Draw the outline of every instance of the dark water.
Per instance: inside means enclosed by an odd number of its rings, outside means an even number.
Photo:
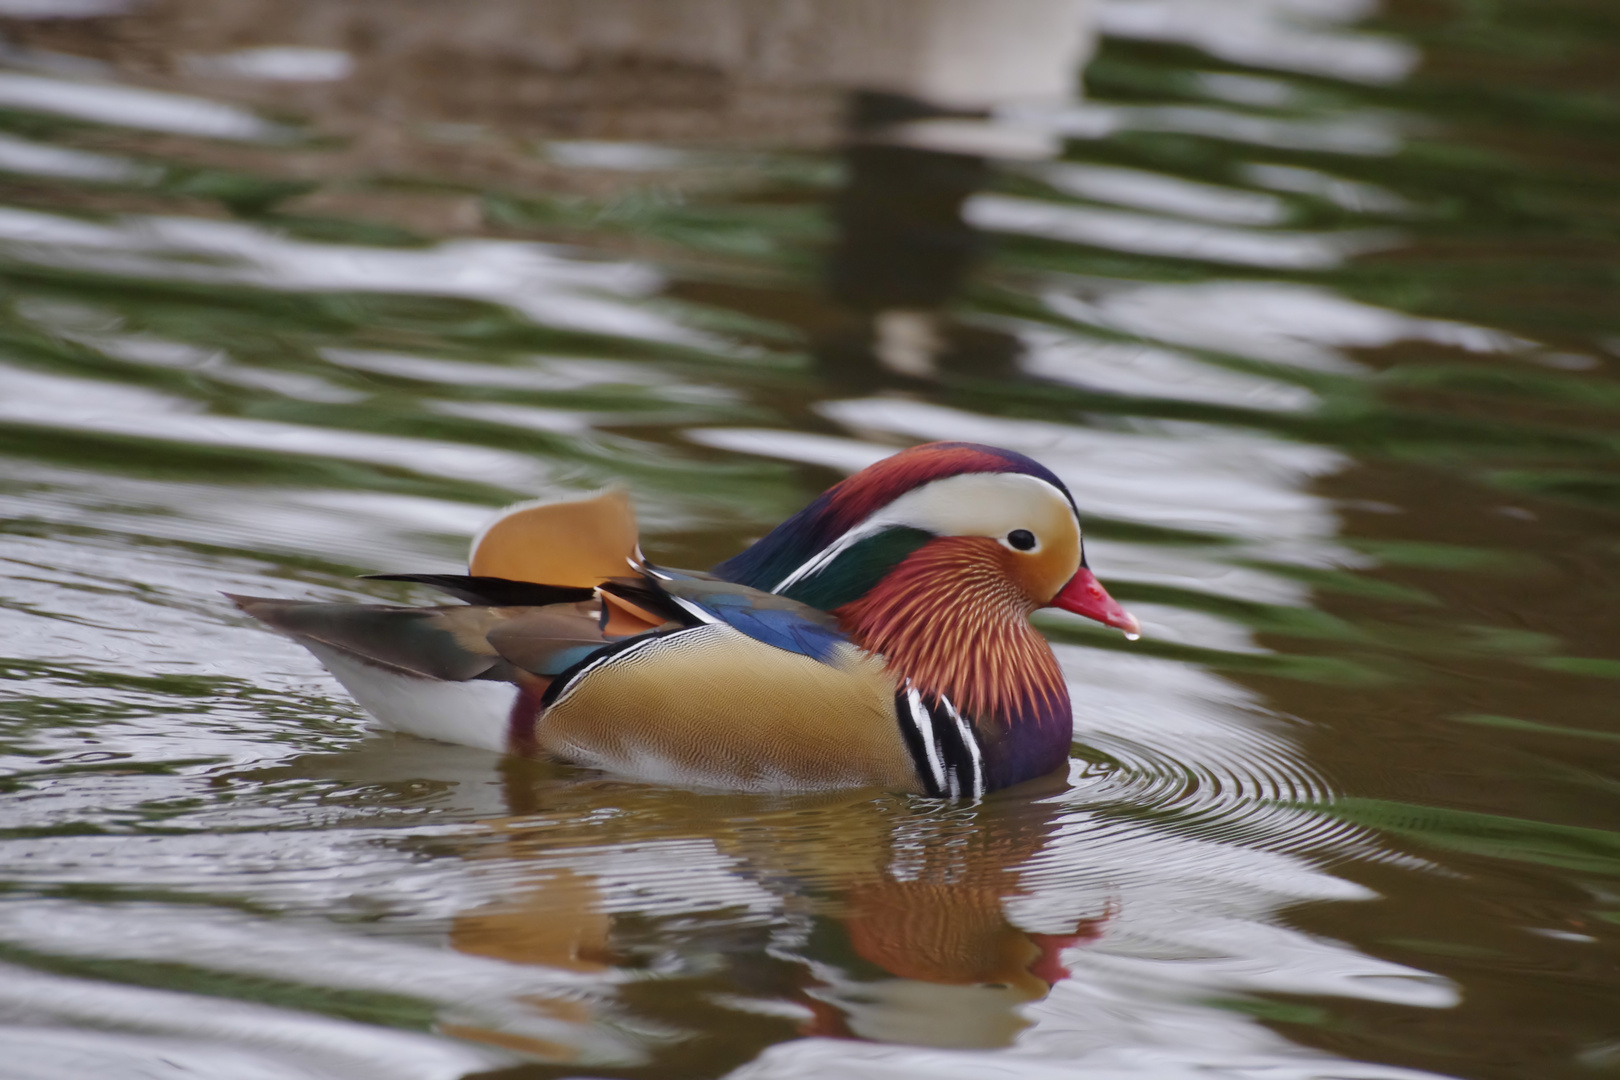
[[[1050,49],[1041,10],[1098,33],[1079,99],[961,118],[953,155],[882,126],[912,106],[805,75],[852,52],[835,4],[711,5],[696,31],[629,6],[240,3],[139,6],[0,4],[0,717],[5,773],[0,831],[0,1074],[9,1077],[1211,1077],[1598,1077],[1620,1070],[1620,379],[1620,10],[1599,0],[1153,0],[982,6],[987,28],[939,48],[955,74]],[[1030,452],[1064,477],[1086,514],[1091,564],[1147,628],[1136,644],[1060,614],[1043,615],[1077,702],[1071,774],[970,807],[893,797],[751,798],[661,790],[364,730],[360,713],[309,655],[241,619],[218,594],[409,597],[358,572],[453,570],[491,508],[532,495],[627,483],[661,562],[704,566],[732,553],[849,469],[925,438],[970,438]],[[872,50],[917,48],[920,2]],[[770,67],[788,22],[803,55]]]

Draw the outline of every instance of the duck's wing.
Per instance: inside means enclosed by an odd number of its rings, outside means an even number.
[[[491,647],[478,645],[482,635],[458,633],[454,616],[478,610],[471,608],[415,608],[362,604],[305,602],[226,594],[239,609],[305,646],[334,650],[354,660],[400,676],[460,682],[487,674],[501,659]]]
[[[530,744],[535,714],[552,683],[613,643],[603,631],[595,603],[521,607],[465,606],[410,608],[380,605],[312,603],[233,595],[239,608],[306,647],[385,729],[498,751],[523,750]]]
[[[640,565],[637,522],[628,494],[620,488],[572,500],[523,502],[508,507],[473,540],[468,569],[472,576],[593,589],[600,581],[634,572]]]
[[[601,585],[601,591],[635,603],[687,626],[721,622],[764,644],[829,664],[833,663],[840,646],[850,642],[831,614],[787,598],[704,574],[647,565],[643,577],[617,578]]]
[[[439,574],[373,574],[361,576],[366,580],[394,581],[421,584],[436,588],[469,604],[534,607],[593,600],[595,593],[592,588],[552,585],[487,576]]]
[[[609,637],[617,639],[668,626],[693,626],[715,622],[726,623],[758,641],[828,663],[838,644],[847,641],[833,616],[797,601],[695,572],[653,568],[643,575],[614,577],[595,589],[471,575],[425,574],[366,575],[367,579],[417,583],[437,588],[471,604],[498,607],[535,607],[600,599],[606,607],[604,625]]]
[[[404,677],[452,682],[482,679],[521,681],[516,671],[543,677],[555,676],[611,642],[603,633],[594,604],[559,604],[537,607],[454,606],[418,608],[383,605],[303,602],[244,596],[229,596],[240,609],[307,647],[336,651],[353,660]]]
[[[599,589],[611,636],[635,635],[672,622],[679,627],[721,622],[760,642],[828,663],[846,638],[830,615],[804,604],[702,573],[647,566],[639,550],[635,513],[626,492],[616,489],[578,499],[514,504],[474,538],[468,575],[385,575],[382,579],[411,581],[438,587],[474,604],[523,605],[564,602],[586,598],[569,590]]]
[[[673,616],[655,614],[645,606],[590,588],[550,585],[485,576],[438,574],[379,574],[363,576],[367,580],[397,581],[427,585],[456,597],[469,604],[499,607],[533,607],[600,600],[603,605],[601,616],[603,629],[609,638],[622,638],[655,629],[672,617],[680,619],[679,611]]]

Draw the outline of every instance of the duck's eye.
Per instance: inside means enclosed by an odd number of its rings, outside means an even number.
[[[1037,540],[1031,531],[1023,529],[1017,529],[1010,532],[1006,538],[1007,542],[1012,548],[1022,551],[1028,551],[1034,548]]]

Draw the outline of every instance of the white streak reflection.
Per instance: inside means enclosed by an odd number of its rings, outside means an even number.
[[[278,82],[314,83],[340,81],[352,74],[354,63],[349,54],[340,50],[289,46],[264,46],[211,56],[194,56],[185,58],[185,66],[199,74]]]
[[[503,304],[545,325],[610,335],[716,348],[722,343],[662,315],[626,301],[648,295],[662,283],[660,274],[640,264],[575,259],[542,244],[476,239],[453,240],[424,249],[388,249],[297,240],[246,224],[185,218],[131,216],[106,224],[25,210],[5,209],[0,210],[0,246],[8,257],[30,264],[140,278],[246,285],[269,289],[319,292],[344,291],[467,298]]]
[[[1019,334],[1025,348],[1022,365],[1027,372],[1040,377],[1098,391],[1155,398],[1209,403],[1238,408],[1286,412],[1308,411],[1318,403],[1318,396],[1306,387],[1218,366],[1175,350],[1151,344],[1089,338],[1076,334],[1031,328]]]
[[[1243,175],[1252,182],[1271,189],[1319,196],[1355,213],[1372,214],[1411,214],[1414,210],[1413,204],[1385,188],[1370,184],[1348,180],[1312,169],[1272,164],[1255,163],[1242,166]]]
[[[527,491],[539,486],[549,474],[536,460],[518,454],[462,444],[202,413],[197,404],[142,388],[0,367],[0,422],[267,452],[275,454],[343,459]]]
[[[152,181],[160,175],[159,170],[111,155],[50,145],[17,138],[9,135],[0,135],[0,171],[112,183],[144,183]]]
[[[310,1075],[332,1078],[398,1077],[402,1080],[448,1080],[508,1062],[506,1055],[479,1050],[426,1035],[226,999],[60,977],[8,965],[0,982],[0,1013],[23,1016],[33,1023],[71,1024],[182,1038],[191,1046],[254,1047],[251,1053],[238,1050],[236,1055],[266,1061],[265,1076]]]
[[[115,126],[215,139],[257,141],[284,137],[289,133],[245,110],[205,99],[117,84],[82,82],[42,75],[0,72],[0,107],[44,113]]]
[[[1392,245],[1394,234],[1370,230],[1321,233],[1251,230],[1223,227],[1128,212],[1062,205],[1004,195],[977,194],[969,199],[962,214],[971,225],[991,231],[1015,233],[1145,254],[1284,269],[1314,269],[1336,266],[1348,256]]]
[[[1363,156],[1383,156],[1395,153],[1402,146],[1401,129],[1394,115],[1365,109],[1334,115],[1322,115],[1307,121],[1264,116],[1213,106],[1173,105],[1138,106],[1089,104],[1053,109],[1027,109],[1018,114],[1031,123],[1042,122],[1052,130],[1072,138],[1099,139],[1129,130],[1188,134],[1276,148],[1325,152]]]
[[[1275,225],[1286,216],[1286,204],[1274,196],[1178,178],[1136,169],[1109,166],[1060,163],[1029,170],[1060,191],[1093,200],[1215,222],[1256,226]]]
[[[1381,348],[1402,340],[1417,340],[1473,352],[1507,352],[1534,346],[1533,342],[1498,331],[1458,322],[1415,317],[1345,298],[1326,288],[1286,282],[1214,282],[1191,285],[1153,285],[1120,289],[1088,301],[1054,292],[1045,296],[1050,307],[1064,315],[1121,332],[1188,347],[1213,350],[1266,361],[1343,374],[1359,374],[1365,371],[1345,350]]]
[[[1366,17],[1374,8],[1373,0],[1231,0],[1214,6],[1200,0],[1104,0],[1099,13],[1102,30],[1110,35],[1189,44],[1219,58],[1255,66],[1302,72],[1373,84],[1395,83],[1408,76],[1421,56],[1413,44],[1393,38],[1344,30],[1340,24]]]

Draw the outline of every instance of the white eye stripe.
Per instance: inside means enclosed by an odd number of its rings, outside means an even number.
[[[993,538],[1014,550],[1006,539],[1008,533],[1023,527],[1032,516],[1054,528],[1053,519],[1065,521],[1079,533],[1079,524],[1070,500],[1059,488],[1040,478],[1020,473],[972,473],[938,479],[901,495],[860,522],[775,584],[771,591],[779,593],[803,579],[821,572],[854,543],[892,527],[914,528],[940,536],[983,536]]]

